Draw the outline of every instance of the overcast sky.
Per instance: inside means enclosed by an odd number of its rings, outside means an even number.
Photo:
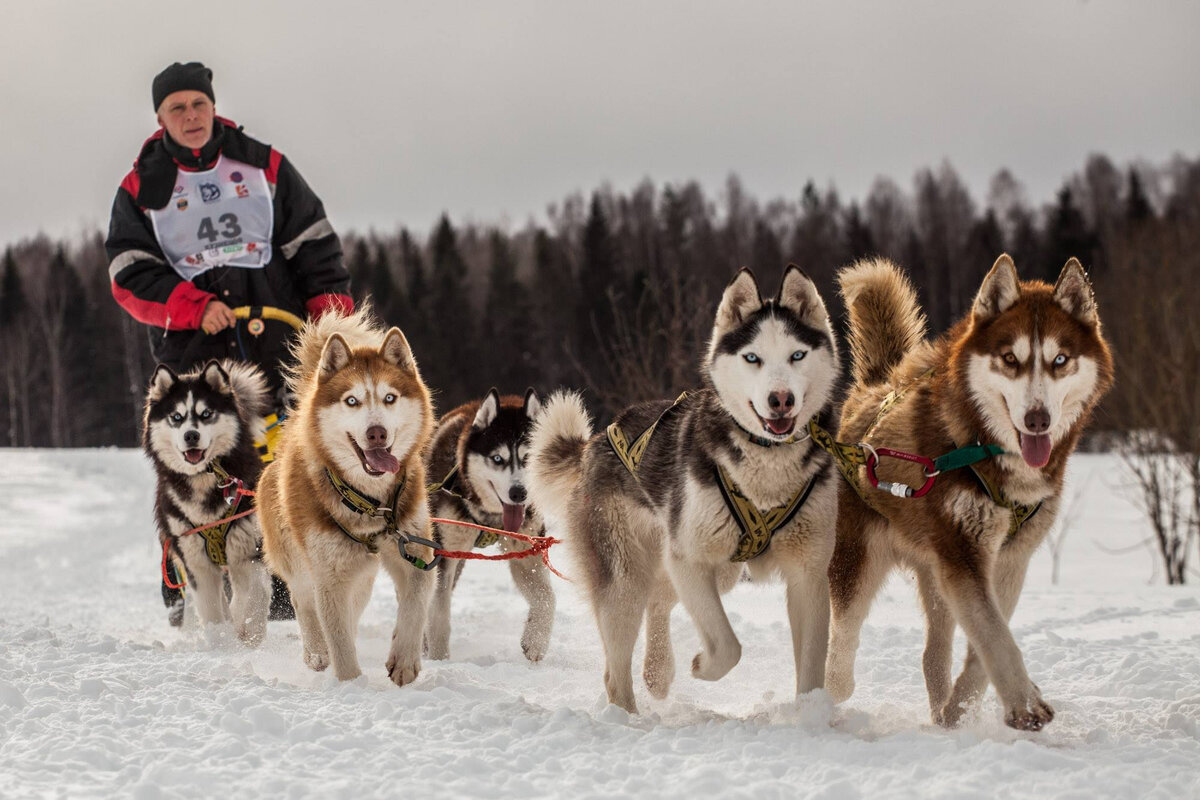
[[[366,3],[346,0],[67,3],[54,0],[0,0],[0,245],[43,231],[58,236],[106,225],[114,191],[155,124],[150,96],[151,77],[171,61],[202,60],[214,70],[217,109],[290,157],[320,195],[336,228],[391,231],[400,223],[424,233],[444,210],[456,221],[523,223],[574,190],[590,191],[606,181],[623,191],[647,177],[659,184],[698,178],[715,198],[727,174],[735,171],[756,198],[797,197],[807,179],[836,186],[844,199],[861,198],[880,174],[908,189],[916,169],[950,160],[980,202],[995,170],[1008,166],[1039,205],[1095,151],[1119,163],[1200,154],[1200,3],[1151,1],[851,2],[830,3],[527,1]]]

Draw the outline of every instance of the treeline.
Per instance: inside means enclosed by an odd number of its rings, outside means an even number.
[[[796,198],[760,202],[732,176],[714,198],[695,183],[659,186],[646,182],[625,194],[604,186],[588,196],[574,195],[550,207],[546,222],[517,229],[442,220],[425,239],[408,229],[342,236],[356,299],[370,298],[382,318],[403,328],[443,411],[494,386],[506,392],[571,386],[585,388],[601,414],[636,400],[670,396],[699,382],[697,368],[720,292],[739,266],[752,266],[765,290],[773,290],[787,262],[799,263],[817,281],[836,320],[843,318],[833,279],[837,268],[863,256],[884,255],[907,268],[918,286],[934,332],[968,311],[979,282],[1000,252],[1012,254],[1023,277],[1053,280],[1069,256],[1078,256],[1096,280],[1108,333],[1118,348],[1119,364],[1133,353],[1122,325],[1151,329],[1127,307],[1132,292],[1141,298],[1136,315],[1158,308],[1194,317],[1197,297],[1196,231],[1200,229],[1200,161],[1177,158],[1168,164],[1119,167],[1103,156],[1093,156],[1048,205],[1032,206],[1018,181],[1005,170],[994,176],[985,199],[976,200],[951,165],[918,171],[909,190],[881,177],[862,201],[844,202],[835,189],[806,185]],[[145,328],[127,317],[111,298],[102,232],[79,242],[56,242],[40,236],[5,249],[0,282],[0,444],[11,446],[134,445],[144,389],[151,371]],[[1119,430],[1138,424],[1147,413],[1117,396],[1101,424]],[[1177,348],[1195,374],[1200,342],[1186,340]],[[1156,306],[1157,286],[1171,284],[1171,295]]]

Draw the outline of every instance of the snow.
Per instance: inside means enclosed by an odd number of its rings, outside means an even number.
[[[574,586],[559,581],[556,627],[546,660],[530,665],[518,646],[526,608],[501,564],[470,563],[455,594],[450,661],[425,663],[417,682],[401,689],[389,684],[383,666],[396,605],[388,582],[382,575],[358,633],[364,677],[344,685],[302,666],[296,623],[272,622],[263,648],[246,651],[227,630],[171,629],[158,596],[158,550],[151,517],[152,477],[140,453],[126,450],[0,450],[0,790],[1,797],[390,797],[413,791],[421,797],[902,797],[1200,797],[1200,590],[1154,585],[1154,554],[1137,546],[1149,530],[1120,484],[1121,468],[1112,456],[1078,456],[1072,463],[1073,485],[1083,487],[1063,553],[1060,585],[1052,585],[1049,549],[1038,552],[1012,625],[1032,675],[1059,715],[1041,734],[1005,728],[993,693],[960,729],[945,731],[930,724],[920,669],[923,628],[911,580],[898,574],[884,588],[864,629],[854,698],[836,707],[821,693],[795,701],[793,662],[780,585],[738,585],[726,601],[745,651],[739,665],[719,683],[702,683],[687,673],[698,639],[681,608],[673,618],[678,674],[670,699],[655,702],[639,684],[641,717],[604,703],[601,647],[590,615]]]

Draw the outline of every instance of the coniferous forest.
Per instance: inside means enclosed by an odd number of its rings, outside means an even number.
[[[1200,416],[1200,161],[1179,157],[1164,165],[1119,165],[1097,154],[1050,199],[1032,201],[1008,170],[996,173],[984,198],[973,196],[950,164],[917,172],[909,187],[879,177],[865,198],[846,202],[833,187],[805,185],[792,197],[764,200],[750,196],[734,175],[713,195],[694,183],[656,185],[646,181],[626,194],[604,187],[551,204],[542,223],[515,230],[442,218],[433,231],[340,232],[356,301],[369,297],[380,316],[404,329],[442,412],[491,388],[518,394],[530,385],[544,393],[560,386],[583,387],[601,418],[630,402],[673,395],[699,383],[698,366],[720,292],[739,266],[751,266],[765,291],[773,291],[787,262],[799,264],[816,280],[839,326],[844,318],[834,279],[837,268],[863,257],[882,255],[906,267],[919,288],[933,333],[968,311],[981,279],[1001,251],[1011,253],[1023,278],[1053,281],[1069,256],[1078,256],[1093,278],[1107,335],[1117,354],[1118,384],[1093,427],[1101,431],[1155,430],[1196,451]],[[111,297],[102,230],[81,241],[55,241],[40,235],[5,248],[0,273],[0,445],[43,447],[136,445],[144,390],[152,370],[146,338],[153,333],[127,316]],[[1163,397],[1175,398],[1169,421],[1161,420]]]

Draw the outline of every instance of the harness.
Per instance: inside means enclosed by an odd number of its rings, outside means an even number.
[[[455,464],[447,475],[440,482],[430,484],[427,488],[430,495],[439,491],[462,500],[465,505],[468,501],[466,497],[458,491],[460,478],[459,465]],[[485,530],[480,530],[472,548],[486,548],[498,542],[500,537],[498,534]],[[481,524],[470,511],[469,505],[466,513],[477,526]]]
[[[203,527],[193,526],[194,530],[205,540],[205,552],[210,561],[218,567],[224,567],[228,564],[226,544],[227,533],[239,511],[246,493],[238,490],[242,488],[244,482],[229,474],[222,466],[219,461],[214,459],[207,467],[207,472],[214,474],[217,480],[217,487],[222,490],[223,498],[230,509],[230,514],[218,522]]]
[[[430,540],[406,534],[400,530],[396,519],[395,506],[407,483],[406,476],[400,481],[391,498],[390,506],[382,506],[380,501],[358,491],[327,467],[326,474],[331,485],[338,493],[344,506],[357,514],[384,520],[384,528],[364,537],[354,534],[345,527],[331,514],[330,518],[340,531],[353,541],[364,546],[368,552],[374,554],[379,552],[378,539],[395,536],[400,555],[413,566],[423,571],[431,570],[441,561],[442,556],[435,553],[434,558],[428,562],[407,552],[406,547],[410,543],[428,547],[436,551],[437,545]]]
[[[1023,524],[1034,516],[1042,506],[1041,502],[1032,505],[1015,502],[974,467],[976,463],[1006,453],[1000,445],[978,443],[957,448],[934,459],[884,447],[875,448],[864,441],[854,444],[838,442],[813,419],[809,421],[808,429],[813,441],[832,456],[840,472],[848,483],[868,506],[874,508],[858,477],[858,467],[865,467],[868,481],[872,487],[902,498],[922,497],[931,490],[937,476],[941,473],[968,467],[992,502],[1010,511],[1011,517],[1009,531],[1004,544],[1011,542]],[[889,457],[922,465],[925,484],[916,488],[897,482],[879,481],[875,471],[881,457]],[[884,417],[905,395],[913,386],[935,374],[935,370],[931,368],[903,386],[888,393],[882,401],[874,419],[864,435],[864,439],[874,431]]]
[[[816,474],[785,503],[764,512],[742,493],[723,468],[717,464],[714,470],[714,478],[727,508],[740,530],[737,546],[730,560],[735,563],[748,561],[758,556],[769,546],[775,533],[793,519],[809,497],[816,483]],[[688,395],[685,391],[647,428],[631,444],[622,429],[614,422],[607,427],[606,434],[610,446],[618,458],[634,478],[638,478],[640,464],[652,437],[659,424],[676,410]],[[808,436],[798,438],[794,435],[785,440],[776,441],[761,437],[743,429],[751,443],[764,447],[791,444],[802,440]],[[815,423],[815,417],[809,423],[810,430]]]

